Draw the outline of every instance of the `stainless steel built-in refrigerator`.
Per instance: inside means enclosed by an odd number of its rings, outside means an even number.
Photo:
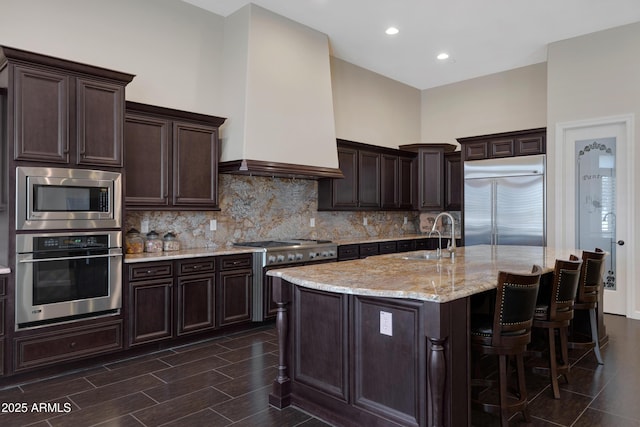
[[[546,246],[545,154],[495,159],[464,161],[464,204],[463,208],[464,236],[464,245],[486,244]]]

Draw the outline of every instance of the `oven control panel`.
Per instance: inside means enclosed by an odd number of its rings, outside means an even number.
[[[58,249],[98,248],[108,248],[109,244],[109,235],[90,235],[88,236],[55,236],[35,237],[35,250],[38,251]]]

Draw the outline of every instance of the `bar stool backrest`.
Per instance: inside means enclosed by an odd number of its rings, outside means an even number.
[[[582,304],[596,304],[598,300],[598,293],[603,291],[603,280],[604,264],[606,253],[597,247],[595,252],[583,251],[582,256],[583,261],[580,278],[578,292],[576,302]]]
[[[582,261],[577,259],[578,258],[572,255],[572,260],[556,260],[548,316],[549,320],[554,321],[569,320],[573,318],[573,308],[577,293],[581,271]]]
[[[518,274],[499,271],[496,299],[496,308],[494,314],[492,341],[493,346],[515,345],[513,346],[526,345],[530,340],[530,335],[542,269],[535,265],[531,274]]]

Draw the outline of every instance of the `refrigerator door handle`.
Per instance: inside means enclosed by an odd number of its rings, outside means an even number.
[[[497,208],[497,184],[496,180],[492,180],[491,185],[491,244],[496,246],[497,242],[496,218]]]

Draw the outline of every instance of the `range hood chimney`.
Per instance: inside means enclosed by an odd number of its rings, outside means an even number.
[[[225,18],[224,55],[224,93],[228,119],[221,131],[222,145],[220,172],[269,176],[310,178],[331,177],[342,177],[338,165],[331,82],[329,44],[327,36],[301,24],[290,20],[253,4],[249,4]]]

